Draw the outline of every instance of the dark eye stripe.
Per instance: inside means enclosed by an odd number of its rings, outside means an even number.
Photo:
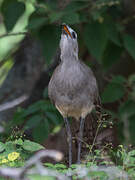
[[[73,31],[72,34],[73,39],[77,38],[76,37],[75,33]]]

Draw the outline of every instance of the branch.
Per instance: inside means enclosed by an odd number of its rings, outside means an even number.
[[[54,150],[43,150],[38,152],[33,156],[26,162],[26,165],[21,168],[17,168],[1,167],[0,170],[0,177],[4,177],[11,178],[15,180],[25,180],[28,178],[24,177],[28,174],[34,174],[36,173],[42,175],[48,175],[56,177],[60,180],[64,180],[69,179],[65,176],[59,173],[52,170],[50,170],[46,168],[41,164],[41,160],[45,157],[49,157],[57,161],[60,161],[63,157],[62,153],[59,152]],[[36,169],[34,168],[30,169],[34,164],[36,168]]]
[[[95,166],[91,166],[88,168],[84,166],[79,165],[78,164],[74,170],[70,169],[69,169],[64,173],[66,174],[62,174],[52,169],[52,170],[47,168],[42,165],[41,160],[45,157],[50,157],[57,161],[61,160],[63,156],[62,153],[59,152],[54,150],[43,150],[38,152],[27,161],[25,166],[21,168],[12,168],[6,167],[8,168],[2,167],[0,169],[0,177],[13,178],[11,179],[18,180],[28,180],[28,179],[27,175],[38,174],[42,176],[50,176],[55,177],[59,180],[67,180],[71,179],[70,177],[75,175],[78,179],[80,178],[86,180],[87,180],[91,177],[88,178],[88,173],[93,172],[98,172],[102,171],[106,173],[108,177],[109,180],[119,178],[127,180],[128,178],[128,173],[123,170],[122,170],[116,166]]]
[[[25,101],[27,98],[28,100],[28,95],[23,95],[15,99],[8,102],[4,103],[0,105],[0,112],[6,110],[13,108],[18,105]]]
[[[29,32],[17,32],[15,33],[6,33],[2,35],[0,35],[0,38],[3,38],[9,36],[14,36],[21,35],[25,35]]]
[[[22,179],[30,167],[33,167],[31,166],[36,165],[38,168],[40,163],[40,168],[37,169],[40,170],[42,172],[46,172],[47,172],[45,168],[45,171],[44,171],[44,167],[42,166],[41,161],[44,157],[49,157],[55,160],[56,161],[60,161],[63,157],[62,153],[59,152],[54,150],[44,150],[37,152],[34,156],[27,161],[25,166],[22,168],[22,172],[21,172],[20,176]],[[43,176],[43,173],[42,174]]]

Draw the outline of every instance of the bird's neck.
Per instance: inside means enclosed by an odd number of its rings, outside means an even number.
[[[65,53],[61,52],[61,61],[66,63],[67,61],[69,63],[70,60],[71,62],[74,61],[78,61],[78,53],[75,53],[74,51],[74,53],[70,51],[66,52],[67,53],[63,52]]]

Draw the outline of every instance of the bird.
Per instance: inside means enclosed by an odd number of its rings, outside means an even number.
[[[83,132],[85,119],[88,114],[92,112],[95,107],[95,105],[99,98],[99,94],[97,82],[95,77],[90,67],[89,67],[79,59],[78,54],[78,46],[77,33],[70,27],[64,23],[62,25],[62,30],[60,42],[60,60],[61,60],[59,64],[54,71],[50,80],[48,87],[48,94],[50,99],[60,113],[63,117],[67,133],[68,138],[69,154],[69,160],[68,162],[70,167],[72,163],[72,135],[69,121],[69,117],[71,117],[78,121],[80,120],[79,135],[78,140],[78,144],[77,163],[80,164],[81,162],[81,150],[83,138]]]

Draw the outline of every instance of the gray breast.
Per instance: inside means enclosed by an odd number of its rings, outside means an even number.
[[[98,97],[98,90],[96,80],[90,68],[86,66],[86,65],[79,61],[74,61],[76,62],[72,62],[72,64],[68,64],[68,66],[63,63],[62,63],[56,68],[55,72],[54,72],[49,84],[48,89],[49,96],[50,98],[56,106],[66,107],[67,108],[68,107],[75,110],[75,109],[79,110],[83,109],[87,109],[91,108],[92,105],[93,107],[94,102]]]

